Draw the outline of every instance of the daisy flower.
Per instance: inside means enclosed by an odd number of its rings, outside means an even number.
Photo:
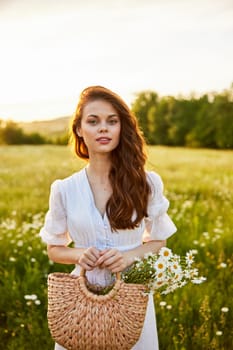
[[[171,258],[173,255],[171,249],[170,249],[166,247],[162,247],[159,252],[159,256],[164,258],[167,259]]]
[[[190,251],[186,253],[186,257],[185,257],[187,265],[189,266],[192,265],[193,261],[194,263],[194,255],[192,250],[190,250]]]
[[[167,263],[166,265],[166,263],[163,259],[159,258],[154,264],[154,267],[157,272],[165,271]]]

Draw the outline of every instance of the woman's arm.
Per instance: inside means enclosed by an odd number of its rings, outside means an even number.
[[[94,247],[91,247],[87,249],[85,248],[73,248],[64,246],[52,245],[48,245],[47,247],[48,255],[49,259],[55,262],[63,264],[78,264],[87,270],[92,270],[95,266],[96,268],[96,263],[100,256],[100,251]]]
[[[141,258],[148,252],[157,253],[162,247],[166,246],[166,240],[157,240],[155,241],[151,241],[144,244],[134,249],[125,252],[121,252],[116,249],[106,249],[100,252],[100,258],[97,260],[96,265],[100,265],[100,267],[108,268],[113,273],[122,271],[133,263],[136,257]]]

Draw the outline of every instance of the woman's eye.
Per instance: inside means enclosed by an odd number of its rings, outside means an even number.
[[[94,119],[92,120],[88,120],[88,123],[92,125],[96,125],[97,123],[98,122]]]
[[[111,119],[109,122],[110,125],[113,125],[119,122],[118,121],[117,119]]]

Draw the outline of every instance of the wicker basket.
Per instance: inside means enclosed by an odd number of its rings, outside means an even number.
[[[145,289],[144,285],[132,284],[126,284],[120,278],[120,274],[117,274],[116,282],[112,290],[107,295],[97,295],[88,290],[86,283],[85,271],[82,270],[80,276],[76,276],[65,273],[51,273],[48,277],[48,324],[52,337],[57,343],[70,350],[124,350],[131,349],[138,340],[140,336],[145,317],[148,299],[148,296],[144,293]]]

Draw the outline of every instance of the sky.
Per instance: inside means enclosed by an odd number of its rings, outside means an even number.
[[[230,87],[233,80],[233,0],[0,0],[0,119],[11,119],[18,121],[44,120],[73,114],[80,94],[85,87],[92,85],[103,85],[118,93],[130,105],[139,91],[150,90],[156,91],[159,95],[188,95],[194,92],[198,94],[214,91],[221,91]]]

